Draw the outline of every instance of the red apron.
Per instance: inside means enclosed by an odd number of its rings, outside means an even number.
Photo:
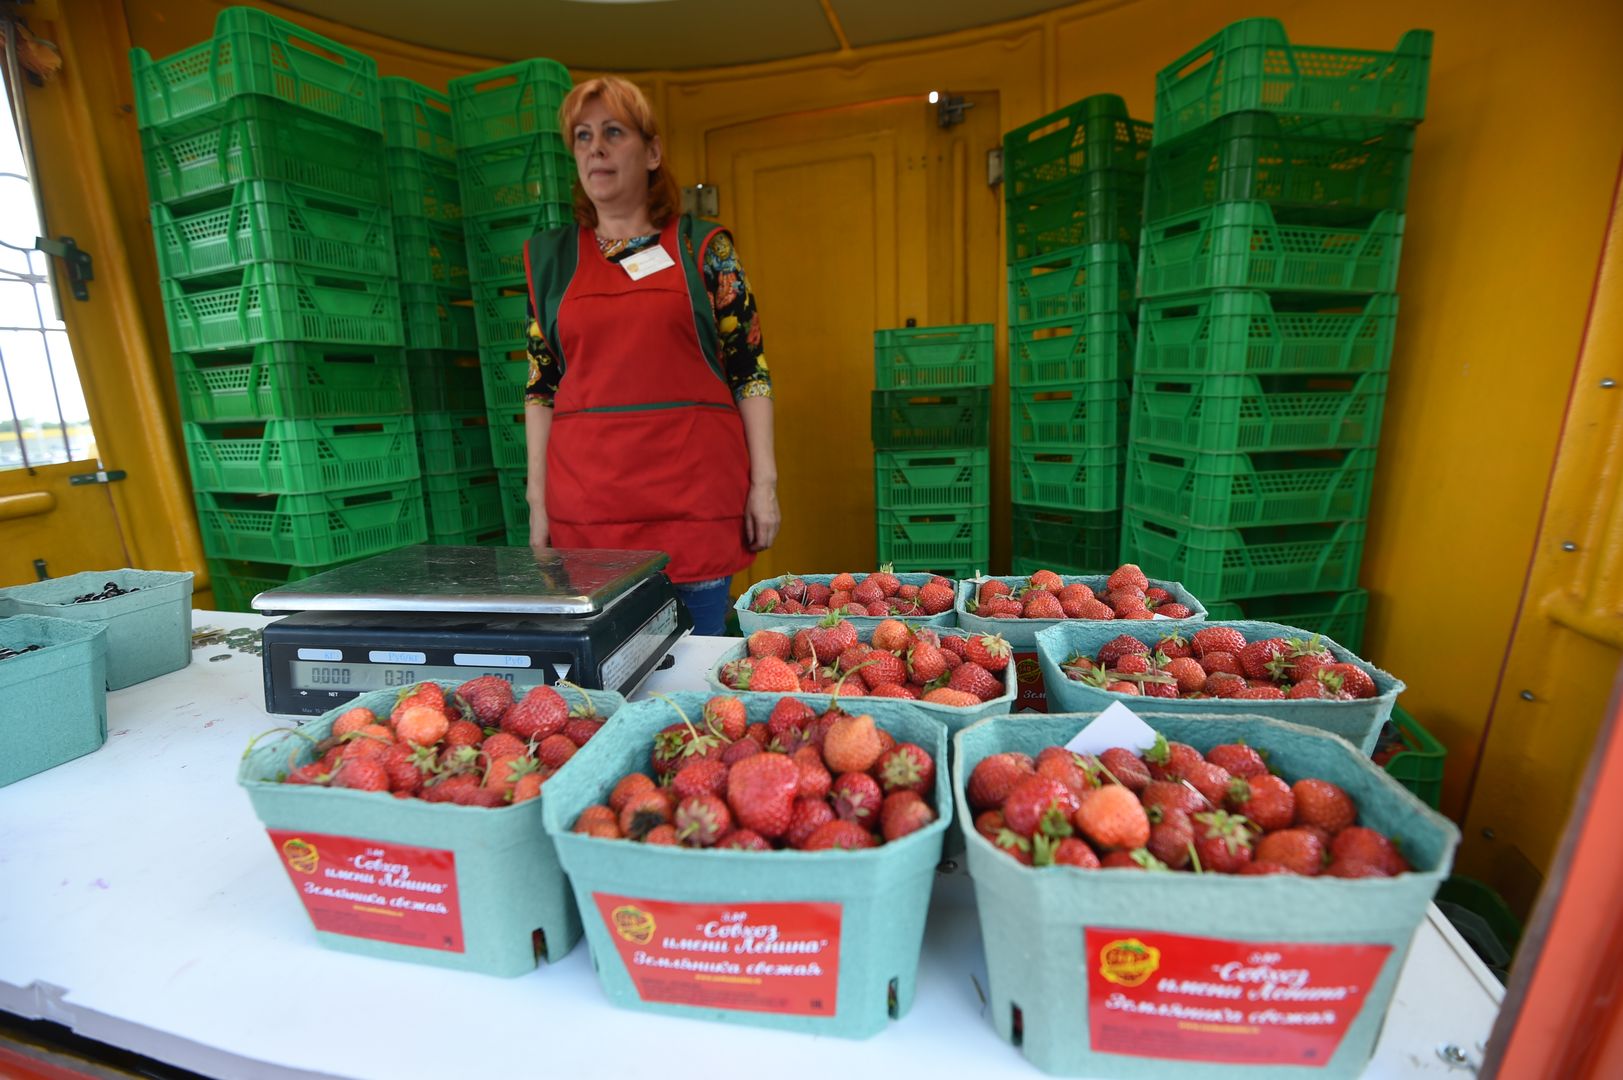
[[[699,341],[673,219],[659,238],[673,265],[633,281],[625,269],[603,257],[591,229],[579,229],[578,264],[557,313],[557,332],[566,367],[557,392],[547,454],[546,505],[552,546],[665,551],[672,558],[665,572],[678,584],[732,575],[754,561],[745,543],[743,514],[748,494],[748,455],[741,418],[726,380],[709,365]]]

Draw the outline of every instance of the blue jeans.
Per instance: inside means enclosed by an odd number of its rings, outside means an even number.
[[[688,609],[694,621],[693,634],[701,636],[721,636],[725,633],[726,617],[731,601],[729,588],[731,577],[724,577],[705,581],[676,584],[675,587],[682,601]]]

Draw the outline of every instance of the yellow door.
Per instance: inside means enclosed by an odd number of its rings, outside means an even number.
[[[115,569],[131,565],[106,483],[97,482],[97,464],[93,460],[25,467],[0,468],[0,586],[16,585],[47,577],[61,577],[78,571]],[[9,432],[0,436],[0,449],[13,445]]]
[[[873,333],[876,329],[961,322],[997,322],[1001,263],[995,257],[1000,209],[997,190],[986,184],[985,151],[998,146],[997,96],[986,94],[959,127],[942,130],[922,97],[793,114],[711,130],[705,140],[706,181],[719,187],[721,220],[731,227],[761,310],[766,357],[774,377],[780,503],[785,521],[779,539],[735,585],[785,573],[860,571],[875,567],[874,469],[869,429],[873,368]],[[1002,431],[1001,403],[993,408],[994,426]]]

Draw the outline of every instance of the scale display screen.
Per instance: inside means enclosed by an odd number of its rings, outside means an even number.
[[[518,690],[548,684],[547,674],[538,669],[484,669],[462,666],[412,665],[393,666],[294,660],[289,662],[290,684],[293,690],[360,692],[407,687],[426,680],[466,681],[485,675],[493,675],[510,683]]]

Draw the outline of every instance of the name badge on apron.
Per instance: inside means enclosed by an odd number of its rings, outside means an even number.
[[[660,243],[621,259],[619,264],[634,282],[676,264]]]

